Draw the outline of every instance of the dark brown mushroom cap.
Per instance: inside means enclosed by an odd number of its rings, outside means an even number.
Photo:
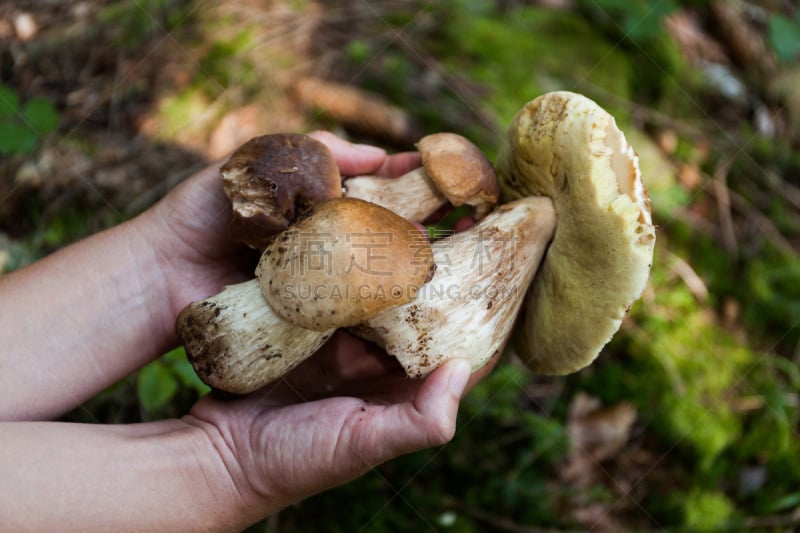
[[[271,134],[252,139],[236,150],[221,168],[223,189],[233,205],[233,215],[229,227],[230,237],[251,247],[261,249],[265,247],[273,235],[286,229],[297,215],[307,211],[314,205],[328,199],[341,196],[341,177],[333,155],[324,144],[308,136],[300,134]]]

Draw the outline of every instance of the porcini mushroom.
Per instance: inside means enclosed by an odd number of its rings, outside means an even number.
[[[356,334],[379,345],[398,360],[409,377],[423,377],[452,357],[468,357],[475,371],[503,349],[509,337],[525,293],[551,238],[555,224],[555,213],[550,199],[539,197],[522,199],[500,206],[467,231],[449,236],[432,244],[433,253],[437,268],[433,279],[423,287],[413,301],[378,314],[352,330]]]
[[[503,201],[530,196],[546,196],[553,200],[558,220],[553,239],[540,269],[528,291],[514,335],[514,345],[519,356],[534,372],[545,374],[563,374],[575,371],[591,363],[618,328],[625,314],[644,289],[650,270],[655,238],[650,212],[650,203],[642,183],[636,155],[612,116],[587,97],[569,92],[553,92],[541,96],[528,103],[515,117],[509,130],[508,147],[496,163]]]
[[[475,218],[482,218],[497,201],[499,194],[495,174],[491,164],[480,149],[463,136],[452,133],[436,133],[424,137],[416,144],[422,159],[422,166],[396,178],[385,178],[373,176],[359,176],[344,180],[345,197],[359,198],[385,207],[412,221],[423,222],[437,210],[449,201],[453,206],[468,205],[473,206]]]
[[[419,287],[431,277],[434,267],[430,244],[424,234],[410,222],[379,206],[355,199],[338,198],[319,204],[311,214],[276,236],[263,252],[258,271],[261,278],[227,287],[219,294],[187,306],[178,316],[176,329],[185,346],[188,358],[201,379],[214,388],[237,394],[248,393],[282,376],[315,352],[339,327],[353,325],[393,306],[402,304],[413,298]]]
[[[221,168],[223,190],[233,204],[233,215],[229,227],[229,233],[232,239],[257,249],[263,249],[274,234],[284,230],[296,216],[308,210],[314,205],[323,201],[341,196],[341,179],[337,164],[329,149],[322,143],[306,135],[278,133],[254,138],[238,148]]]
[[[413,298],[417,290],[433,276],[434,264],[428,239],[424,232],[391,211],[372,203],[356,199],[343,198],[321,204],[314,211],[313,216],[300,220],[266,247],[256,270],[263,296],[274,310],[285,319],[307,329],[323,331],[331,328],[356,325],[388,308],[403,304]]]

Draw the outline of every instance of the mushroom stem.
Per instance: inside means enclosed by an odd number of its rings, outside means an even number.
[[[245,394],[253,391],[285,374],[311,355],[333,334],[335,328],[322,331],[312,331],[296,325],[284,319],[272,310],[262,295],[258,280],[253,280],[225,287],[223,291],[202,301],[192,303],[179,313],[176,325],[177,333],[184,343],[188,358],[200,378],[211,387],[235,394]]]
[[[348,179],[344,183],[344,197],[362,199],[389,209],[406,219],[415,222],[423,222],[448,201],[446,197],[439,191],[424,167],[419,167],[397,178],[387,178],[375,176],[360,176]]]
[[[503,349],[510,335],[521,304],[554,232],[556,217],[552,202],[544,197],[528,197],[499,207],[470,229],[433,243],[432,247],[437,270],[432,280],[422,287],[414,300],[405,305],[384,311],[353,329],[354,333],[381,346],[391,355],[395,356],[410,377],[423,377],[452,357],[468,357],[475,371]]]

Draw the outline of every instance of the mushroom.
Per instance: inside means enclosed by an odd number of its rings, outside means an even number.
[[[432,247],[437,269],[432,280],[423,286],[413,301],[380,313],[350,331],[379,345],[396,357],[409,377],[423,377],[452,357],[468,357],[475,371],[503,349],[509,337],[525,293],[535,273],[552,235],[555,224],[555,211],[549,198],[532,197],[522,199],[500,206],[468,230],[434,242]]]
[[[273,238],[264,251],[257,270],[260,278],[227,287],[220,293],[205,300],[189,304],[178,316],[176,329],[185,346],[188,358],[200,378],[213,388],[236,394],[251,392],[285,374],[316,351],[340,327],[357,324],[384,310],[411,300],[419,289],[433,275],[434,265],[430,245],[424,233],[411,223],[382,207],[359,200],[340,198],[317,204],[312,213]]]
[[[435,269],[430,242],[423,231],[391,211],[372,203],[357,199],[342,198],[319,205],[311,217],[299,221],[273,241],[262,255],[256,271],[264,298],[282,318],[307,329],[324,331],[334,327],[353,326],[388,308],[400,305],[412,299],[421,286],[432,277]]]
[[[210,385],[235,393],[246,393],[283,375],[317,349],[339,327],[349,327],[353,333],[377,343],[397,359],[411,378],[424,376],[452,356],[469,357],[475,370],[501,351],[511,335],[518,356],[536,373],[565,374],[589,365],[621,325],[622,318],[643,290],[649,275],[655,239],[649,201],[641,179],[637,157],[611,115],[587,98],[570,92],[552,92],[531,101],[513,118],[508,145],[497,164],[501,195],[505,202],[467,231],[431,243],[403,216],[422,221],[443,202],[443,193],[452,204],[472,204],[480,217],[498,196],[494,184],[471,187],[460,196],[443,192],[449,185],[463,188],[467,179],[483,180],[492,168],[462,162],[455,167],[478,166],[472,178],[439,179],[433,186],[437,166],[427,148],[452,165],[457,140],[450,133],[420,141],[424,167],[395,180],[359,177],[348,182],[347,196],[363,193],[404,215],[384,213],[385,208],[352,198],[331,200],[269,242],[256,269],[259,279],[226,288],[220,295],[190,305],[179,317],[178,329],[198,374]],[[419,198],[419,189],[438,203]],[[397,278],[381,278],[380,273],[395,273]],[[398,259],[389,251],[400,248]],[[414,211],[414,204],[430,206]],[[393,236],[381,241],[384,232]]]
[[[362,199],[389,208],[408,220],[422,222],[449,201],[453,206],[468,205],[473,206],[475,218],[482,218],[498,200],[499,193],[494,171],[491,164],[479,148],[464,137],[453,133],[438,133],[425,136],[417,144],[423,165],[397,178],[385,178],[373,176],[361,176],[350,178],[344,182],[345,196]]]
[[[526,196],[546,196],[553,200],[558,219],[553,239],[540,269],[527,293],[513,341],[517,354],[535,372],[545,374],[563,374],[576,371],[592,362],[619,327],[625,314],[645,288],[651,266],[655,237],[650,212],[650,203],[641,179],[637,157],[613,117],[591,100],[581,95],[568,92],[553,92],[541,96],[528,103],[514,118],[509,131],[507,149],[496,163],[503,201],[509,201]]]
[[[296,216],[308,210],[314,205],[325,200],[341,196],[341,177],[333,155],[324,144],[306,135],[280,133],[253,138],[236,150],[221,168],[223,189],[233,206],[233,215],[229,227],[230,237],[235,241],[244,243],[253,248],[264,249],[273,235],[286,229]]]

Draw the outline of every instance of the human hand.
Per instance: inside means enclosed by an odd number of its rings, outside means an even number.
[[[469,363],[462,359],[451,360],[424,380],[409,380],[399,365],[380,350],[340,330],[322,350],[283,379],[241,399],[223,402],[210,395],[200,401],[184,421],[201,429],[215,445],[211,448],[224,451],[219,455],[231,477],[221,482],[219,487],[226,495],[236,494],[243,517],[255,521],[293,502],[354,479],[378,465],[397,456],[448,442],[455,432],[458,405],[463,392],[492,370],[495,360],[471,376]]]
[[[457,409],[463,391],[487,374],[494,367],[491,363],[470,377],[469,364],[462,360],[451,361],[425,380],[408,380],[399,364],[379,349],[340,330],[318,353],[284,378],[247,397],[225,402],[210,395],[200,401],[183,421],[199,427],[214,445],[210,449],[225,451],[218,454],[231,478],[219,483],[219,490],[236,496],[243,516],[256,520],[292,502],[350,480],[395,456],[448,442],[454,433]],[[165,247],[172,255],[170,268],[185,285],[171,297],[178,307],[219,290],[223,284],[233,283],[252,276],[253,255],[226,237],[231,208],[219,185],[218,173],[214,169],[164,199],[172,222],[169,229],[179,242]],[[414,152],[386,157],[383,151],[352,145],[326,132],[311,134],[331,149],[343,176],[366,174],[398,176],[420,165],[419,156]],[[199,280],[186,275],[196,271]]]

